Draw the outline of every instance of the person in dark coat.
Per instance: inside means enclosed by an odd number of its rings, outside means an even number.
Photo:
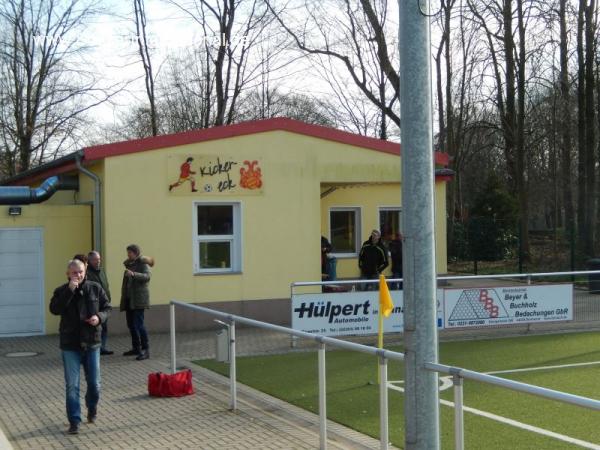
[[[386,249],[381,241],[381,233],[377,230],[373,230],[368,240],[364,242],[361,248],[358,262],[362,279],[377,279],[379,276],[388,265],[387,249]],[[364,287],[365,290],[376,290],[377,286],[376,283],[367,283]]]
[[[87,260],[88,260],[87,275],[88,280],[96,282],[102,286],[107,295],[110,303],[111,297],[108,280],[105,272],[101,266],[101,254],[97,251],[92,251],[88,253]],[[111,355],[115,353],[107,348],[108,320],[102,323],[101,345],[100,354],[103,355]]]
[[[86,279],[86,269],[84,263],[78,260],[71,260],[68,264],[66,273],[69,281],[55,289],[49,305],[50,313],[61,316],[59,330],[66,390],[66,407],[69,423],[68,434],[78,434],[81,420],[80,393],[80,367],[83,366],[87,387],[85,398],[88,422],[95,423],[100,393],[100,364],[101,324],[107,320],[111,310],[110,302],[105,292],[99,284]]]
[[[393,240],[390,241],[389,246],[390,253],[391,265],[392,278],[403,278],[402,257],[402,241],[403,237],[401,233],[396,233]],[[403,281],[392,284],[392,288],[395,289],[401,290],[403,286]]]
[[[148,285],[151,277],[150,267],[154,265],[153,258],[142,256],[140,247],[134,244],[132,244],[126,247],[128,258],[124,261],[125,271],[123,277],[120,310],[126,312],[127,325],[131,335],[132,345],[131,349],[123,353],[124,356],[136,356],[137,361],[144,360],[149,358],[149,344],[148,335],[144,323],[144,316],[145,310],[150,308],[150,298]]]

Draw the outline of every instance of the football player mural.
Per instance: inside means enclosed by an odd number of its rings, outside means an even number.
[[[191,185],[191,192],[197,192],[197,189],[195,187],[195,178],[192,176],[196,174],[196,172],[191,170],[191,163],[194,159],[192,157],[188,157],[185,163],[182,164],[180,168],[180,173],[178,181],[173,184],[169,185],[169,191],[172,191],[172,189],[179,186],[185,182],[189,181]]]

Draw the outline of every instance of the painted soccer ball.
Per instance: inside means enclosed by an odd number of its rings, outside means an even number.
[[[204,191],[207,192],[212,192],[212,185],[208,184],[207,184],[205,185],[204,186]]]

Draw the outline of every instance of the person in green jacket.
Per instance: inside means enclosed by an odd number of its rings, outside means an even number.
[[[90,281],[94,281],[101,285],[106,293],[110,302],[111,297],[108,280],[105,272],[101,266],[101,256],[99,252],[94,250],[88,253],[88,262],[87,277]],[[102,323],[101,344],[100,355],[111,355],[115,353],[107,348],[107,338],[108,330],[107,321]]]
[[[150,298],[148,285],[151,277],[150,267],[154,265],[154,261],[151,257],[142,256],[140,246],[133,244],[126,247],[128,259],[124,261],[125,270],[123,277],[120,310],[126,312],[126,318],[132,341],[132,348],[122,354],[125,356],[132,356],[136,355],[136,361],[144,360],[149,358],[149,344],[148,335],[144,325],[144,315],[145,309],[149,309],[150,305]]]

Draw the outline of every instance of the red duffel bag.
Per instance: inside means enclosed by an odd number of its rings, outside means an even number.
[[[194,390],[192,382],[192,371],[188,369],[172,374],[168,374],[160,372],[152,373],[148,374],[148,392],[150,396],[163,397],[178,397],[193,394]]]

